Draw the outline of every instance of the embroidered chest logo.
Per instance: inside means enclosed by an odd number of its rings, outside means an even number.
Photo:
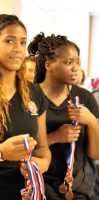
[[[36,104],[32,101],[31,100],[28,104],[28,108],[31,113],[31,115],[37,115],[38,117],[37,108]]]

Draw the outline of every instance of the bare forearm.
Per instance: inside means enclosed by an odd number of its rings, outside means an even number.
[[[57,133],[57,131],[55,131],[50,133],[49,133],[47,137],[48,137],[48,145],[50,146],[58,142]]]
[[[32,159],[35,163],[36,161],[36,163],[38,166],[40,170],[40,171],[42,174],[48,170],[51,160],[51,154],[50,150],[46,147],[43,147],[39,148],[40,149],[34,151]]]

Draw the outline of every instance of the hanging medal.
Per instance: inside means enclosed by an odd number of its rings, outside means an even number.
[[[65,195],[65,199],[68,200],[72,200],[74,199],[74,195],[72,191],[73,181],[73,170],[74,160],[75,146],[75,142],[71,142],[70,144],[70,148],[67,160],[67,170],[64,180],[63,185],[62,183],[59,187],[60,194],[61,193]],[[77,95],[74,99],[74,102],[70,101],[72,100],[68,101],[69,104],[73,103],[77,106],[75,107],[80,107],[79,104],[79,98]],[[79,123],[74,120],[71,121],[72,125],[79,125],[77,124]]]

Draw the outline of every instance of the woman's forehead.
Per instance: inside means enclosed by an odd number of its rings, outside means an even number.
[[[60,48],[57,48],[56,51],[56,57],[65,57],[63,56],[67,57],[74,56],[78,57],[79,56],[77,50],[74,46],[70,45],[72,46],[69,45],[67,45]]]
[[[9,25],[4,28],[0,31],[1,34],[0,35],[3,34],[11,36],[23,35],[21,36],[26,38],[27,36],[25,29],[20,25],[18,24],[12,24],[10,25]]]

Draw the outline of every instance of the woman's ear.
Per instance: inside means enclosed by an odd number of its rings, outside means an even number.
[[[51,71],[51,61],[47,60],[45,63],[46,72],[47,71]]]

